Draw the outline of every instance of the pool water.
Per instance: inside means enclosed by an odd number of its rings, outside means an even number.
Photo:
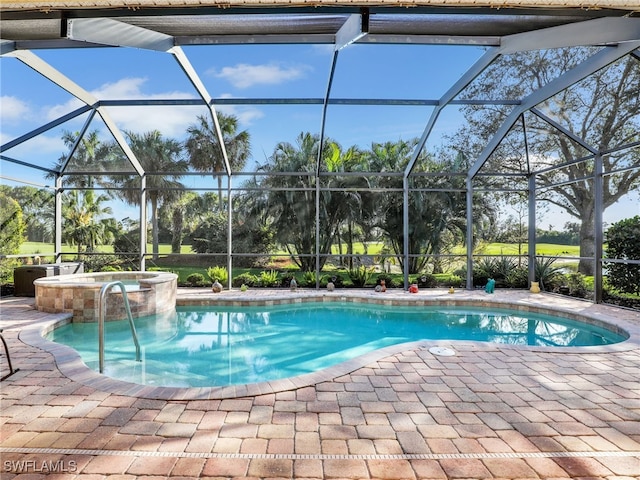
[[[461,307],[408,307],[337,303],[307,303],[265,307],[179,307],[169,314],[138,318],[135,322],[143,355],[143,362],[135,362],[135,350],[128,321],[107,322],[105,329],[105,374],[119,379],[147,385],[193,387],[234,385],[279,379],[314,372],[386,346],[418,340],[466,340],[510,344],[545,346],[585,346],[618,343],[626,338],[605,329],[552,316],[495,309],[490,310]],[[71,346],[79,353],[90,368],[98,370],[97,323],[71,323],[56,329],[48,335],[48,339]]]

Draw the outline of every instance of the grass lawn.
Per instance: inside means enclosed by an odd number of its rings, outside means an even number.
[[[24,242],[20,248],[20,254],[54,254],[54,244],[35,242]],[[163,255],[171,254],[171,244],[159,244],[159,253]],[[97,248],[97,252],[106,254],[110,254],[114,253],[113,246],[107,245],[109,246],[100,246]],[[66,245],[63,244],[63,252],[66,254],[77,254],[77,247]],[[181,254],[195,254],[190,245],[181,245]],[[152,251],[152,243],[147,243],[147,250],[150,254]]]
[[[518,244],[500,243],[491,243],[480,248],[476,253],[482,255],[518,255],[520,251],[524,256],[528,251],[528,244],[521,244],[519,247]],[[536,254],[548,256],[579,256],[580,247],[576,245],[560,245],[554,244],[538,243],[536,246]],[[458,247],[454,253],[466,254],[464,247]]]

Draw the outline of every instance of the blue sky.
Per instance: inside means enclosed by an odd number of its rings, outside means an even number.
[[[184,50],[212,97],[235,98],[323,98],[327,85],[332,51],[329,45],[254,45],[246,46],[185,47]],[[340,52],[331,95],[336,98],[407,98],[438,99],[483,52],[482,48],[445,46],[425,48],[415,46],[381,45],[354,45]],[[176,99],[197,98],[196,93],[177,63],[170,54],[132,49],[103,49],[43,50],[35,53],[99,99]],[[15,59],[1,59],[2,143],[23,134],[80,106],[78,101]],[[420,135],[431,112],[431,107],[349,107],[333,106],[328,109],[326,133],[346,146],[354,144],[366,147],[374,141],[406,139]],[[240,121],[240,126],[251,133],[255,160],[261,163],[278,141],[294,141],[300,131],[319,132],[322,106],[218,106],[219,111],[236,115]],[[183,139],[186,129],[204,109],[198,108],[149,107],[145,108],[110,108],[110,113],[120,128],[140,132],[158,128],[167,137]],[[31,160],[36,157],[48,166],[65,150],[60,141],[61,130],[77,130],[83,123],[82,117],[6,153],[19,159]]]
[[[322,98],[325,94],[331,61],[332,45],[257,45],[229,46],[213,46],[184,47],[184,51],[213,98]],[[331,93],[334,98],[438,99],[485,51],[482,47],[461,46],[371,45],[350,45],[340,52]],[[180,99],[197,98],[197,94],[171,54],[128,48],[82,48],[78,49],[35,51],[37,55],[99,99]],[[79,101],[14,58],[1,58],[0,63],[0,140],[3,144],[81,106]],[[329,106],[327,113],[326,135],[338,141],[346,148],[352,145],[368,148],[372,142],[396,141],[420,136],[432,111],[430,106]],[[321,105],[238,105],[217,107],[219,111],[237,116],[241,127],[251,133],[253,162],[262,163],[280,141],[294,142],[300,132],[320,132]],[[167,138],[184,139],[187,127],[196,121],[196,115],[207,113],[203,107],[109,107],[109,113],[121,130],[141,132],[157,129]],[[86,117],[82,116],[6,152],[6,156],[51,167],[66,150],[61,140],[62,132],[79,130]],[[441,135],[454,132],[460,126],[455,107],[449,107],[441,115],[427,147],[436,147]],[[2,175],[32,182],[50,184],[33,170],[1,162]],[[542,222],[560,227],[571,218],[559,218]],[[97,115],[89,129],[105,130]],[[131,214],[122,210],[122,217]]]

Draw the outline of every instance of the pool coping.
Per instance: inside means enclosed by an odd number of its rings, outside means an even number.
[[[168,400],[227,399],[274,393],[292,390],[334,380],[376,361],[403,352],[414,350],[426,350],[432,347],[443,347],[455,350],[456,345],[465,344],[486,350],[517,350],[561,354],[598,354],[628,351],[640,348],[640,312],[613,306],[592,303],[568,297],[543,293],[534,294],[527,291],[500,291],[489,295],[482,291],[457,291],[452,295],[441,289],[425,290],[414,295],[399,289],[380,293],[369,290],[339,290],[335,291],[267,289],[244,292],[234,290],[213,294],[210,289],[178,289],[177,306],[214,304],[227,306],[278,305],[312,302],[344,302],[409,306],[465,306],[503,308],[539,313],[548,313],[567,318],[610,327],[616,332],[625,331],[629,336],[626,340],[612,345],[580,347],[547,347],[450,340],[424,340],[393,345],[379,349],[316,372],[288,378],[250,384],[212,387],[164,387],[135,384],[102,375],[86,366],[77,352],[70,347],[46,340],[43,335],[60,325],[71,321],[71,314],[43,314],[43,320],[23,328],[19,336],[22,341],[52,354],[60,373],[84,385],[115,394],[144,398]]]

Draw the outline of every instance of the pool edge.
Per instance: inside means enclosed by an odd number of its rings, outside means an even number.
[[[333,380],[381,359],[403,352],[427,349],[434,346],[444,346],[455,349],[456,345],[472,345],[476,348],[488,350],[521,350],[559,354],[602,354],[632,350],[640,347],[640,312],[607,305],[602,305],[546,294],[531,294],[526,291],[512,292],[508,295],[493,294],[488,295],[475,291],[462,291],[450,296],[445,290],[411,294],[400,291],[373,295],[368,291],[339,291],[332,295],[317,291],[287,292],[280,290],[271,295],[266,294],[250,296],[243,292],[241,296],[232,291],[214,295],[209,291],[186,292],[178,295],[177,306],[210,304],[237,305],[271,305],[320,301],[326,302],[345,301],[359,303],[419,306],[430,305],[458,306],[462,305],[496,307],[541,313],[548,313],[613,328],[627,333],[629,337],[623,341],[612,345],[580,347],[546,347],[500,344],[481,342],[446,340],[424,340],[388,346],[316,372],[279,380],[251,384],[216,387],[157,387],[131,383],[101,375],[85,365],[77,352],[70,347],[47,340],[43,336],[54,327],[69,322],[69,315],[49,315],[41,322],[21,329],[20,339],[26,343],[51,353],[61,374],[84,385],[114,394],[144,398],[170,400],[205,400],[237,398],[288,391]]]

